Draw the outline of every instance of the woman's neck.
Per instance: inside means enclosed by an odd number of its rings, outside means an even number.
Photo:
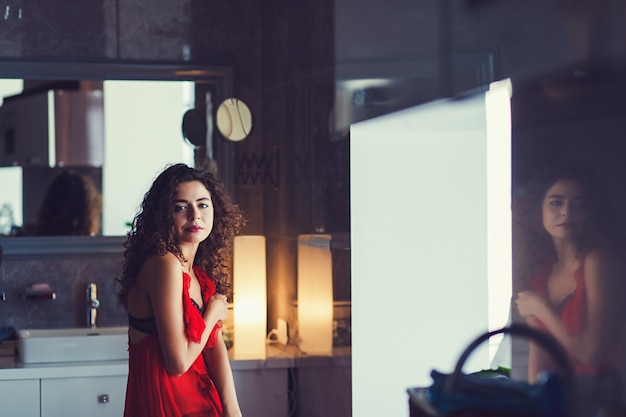
[[[191,247],[181,246],[181,253],[186,261],[181,261],[182,266],[184,271],[191,274],[197,249],[197,246]]]
[[[555,240],[554,243],[555,249],[557,256],[557,262],[561,267],[565,267],[578,262],[578,252],[576,243],[574,241],[566,240]]]
[[[193,266],[193,262],[188,261],[184,262],[184,260],[181,264],[184,272],[191,274],[192,272]]]

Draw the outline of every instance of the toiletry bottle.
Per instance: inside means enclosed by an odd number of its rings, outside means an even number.
[[[0,235],[11,235],[13,226],[14,225],[13,212],[12,208],[10,204],[5,202],[0,208]]]

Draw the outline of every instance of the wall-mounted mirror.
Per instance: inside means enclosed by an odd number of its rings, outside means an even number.
[[[0,174],[0,207],[9,202],[15,226],[33,223],[46,187],[59,170],[70,169],[89,172],[102,193],[102,237],[118,237],[124,235],[138,205],[139,199],[154,176],[165,164],[175,162],[193,162],[195,153],[205,151],[208,158],[213,158],[213,144],[220,133],[208,129],[205,143],[190,144],[181,128],[185,112],[192,109],[209,119],[206,123],[213,123],[217,104],[232,96],[231,71],[229,67],[157,63],[120,63],[1,61],[0,80],[11,80],[14,91],[4,93],[6,108],[20,107],[19,111],[12,110],[0,118]],[[33,154],[34,146],[22,137],[23,131],[35,128],[40,129],[32,135],[45,145],[41,155]],[[82,120],[70,121],[60,119],[61,115],[71,118],[75,113],[67,110],[66,105],[82,108]],[[6,154],[24,149],[32,154],[11,160]],[[85,93],[78,99],[71,98],[76,91]],[[21,195],[12,202],[9,196],[16,192]],[[166,153],[161,158],[155,154],[159,149]],[[70,127],[65,130],[58,127],[64,124]],[[129,178],[135,179],[135,186],[129,183]]]
[[[252,114],[247,104],[238,98],[230,97],[221,102],[217,109],[216,116],[216,125],[221,134],[227,139],[234,142],[238,142],[245,139],[249,136],[253,126]]]

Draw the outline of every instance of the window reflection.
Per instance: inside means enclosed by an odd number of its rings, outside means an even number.
[[[189,81],[117,81],[81,81],[79,85],[89,85],[88,103],[99,99],[99,114],[94,113],[84,100],[77,104],[86,114],[76,116],[71,107],[74,101],[60,90],[55,92],[56,98],[51,101],[46,93],[39,94],[48,108],[53,101],[54,124],[49,121],[47,111],[35,113],[32,106],[19,106],[25,126],[36,126],[49,134],[43,140],[43,153],[51,156],[31,161],[3,162],[8,166],[0,167],[0,207],[4,202],[11,206],[15,226],[22,235],[34,235],[37,213],[50,180],[63,168],[70,168],[88,174],[94,181],[103,198],[100,232],[105,236],[124,236],[139,204],[139,198],[156,173],[161,171],[166,164],[180,162],[194,165],[194,148],[182,139],[181,126],[183,114],[194,105],[194,83]],[[23,80],[0,80],[0,95],[13,96],[22,92]],[[82,149],[85,156],[81,160],[72,159],[74,154]],[[3,134],[0,150],[0,158],[6,147],[6,139]],[[84,128],[76,128],[79,121]]]

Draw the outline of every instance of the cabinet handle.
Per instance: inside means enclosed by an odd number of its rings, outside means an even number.
[[[105,404],[110,402],[110,398],[108,394],[103,394],[105,395],[99,395],[98,398],[98,403]]]

